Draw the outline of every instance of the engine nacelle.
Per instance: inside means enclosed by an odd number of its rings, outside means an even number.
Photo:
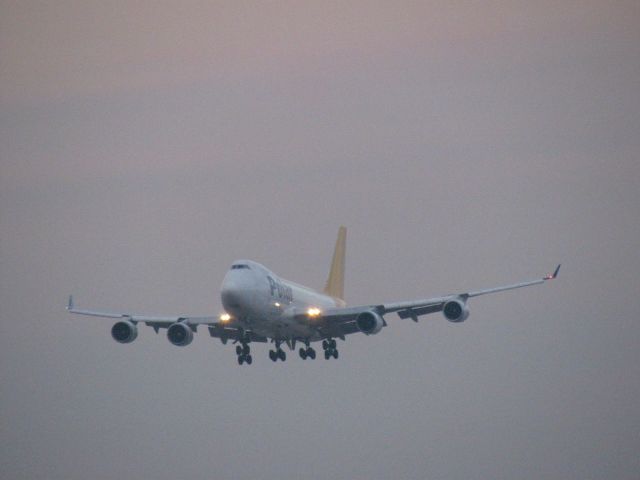
[[[137,338],[138,332],[137,327],[134,323],[129,320],[123,320],[114,324],[111,330],[111,334],[113,339],[119,343],[125,344],[133,342]]]
[[[360,331],[368,335],[377,334],[382,329],[384,325],[384,321],[380,315],[373,311],[367,311],[359,314],[356,318],[356,324]]]
[[[167,335],[168,340],[174,345],[179,346],[187,346],[192,342],[193,338],[193,333],[190,327],[184,323],[179,322],[173,324],[168,328]]]
[[[445,303],[443,309],[443,313],[446,319],[451,322],[455,323],[459,323],[465,321],[468,317],[470,312],[465,302],[459,299],[455,299],[449,301]]]

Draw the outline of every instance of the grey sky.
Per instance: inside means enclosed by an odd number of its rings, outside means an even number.
[[[238,2],[170,3],[0,2],[0,477],[10,479],[338,478],[475,479],[638,478],[640,442],[640,221],[640,9],[637,2],[501,2],[470,4],[443,2],[271,2],[266,6],[237,6]],[[374,337],[350,336],[337,362],[289,360],[284,364],[268,362],[266,347],[256,346],[253,366],[238,368],[233,352],[201,331],[189,348],[178,349],[146,328],[131,346],[111,341],[109,320],[72,318],[62,310],[71,291],[80,305],[155,313],[218,314],[218,287],[232,259],[249,257],[302,284],[323,286],[338,225],[349,226],[346,294],[349,303],[411,299],[535,278],[563,261],[560,279],[549,285],[474,300],[468,322],[454,326],[435,314],[416,325],[389,315],[390,326]]]

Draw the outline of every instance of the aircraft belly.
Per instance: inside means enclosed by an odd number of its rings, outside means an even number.
[[[306,325],[302,325],[290,318],[280,316],[270,315],[258,319],[256,318],[250,321],[250,328],[261,336],[265,336],[269,338],[280,339],[308,339],[312,340],[316,335],[315,330]]]

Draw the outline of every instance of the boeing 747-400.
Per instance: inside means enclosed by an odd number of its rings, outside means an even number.
[[[138,323],[150,326],[158,333],[160,329],[166,329],[169,342],[177,346],[186,346],[191,343],[199,325],[207,326],[210,336],[220,339],[224,345],[230,340],[236,345],[237,360],[240,365],[253,363],[250,344],[256,342],[273,343],[268,355],[272,361],[286,361],[285,344],[292,352],[299,343],[299,354],[302,359],[315,359],[317,355],[311,343],[321,342],[325,359],[338,358],[337,339],[345,340],[346,336],[355,333],[376,334],[388,325],[384,315],[395,313],[402,319],[411,319],[416,322],[420,316],[441,311],[448,322],[461,323],[469,316],[468,300],[473,297],[544,283],[558,276],[560,265],[549,275],[538,279],[500,287],[454,294],[428,299],[347,307],[344,298],[344,278],[346,239],[346,228],[340,226],[328,279],[322,293],[282,278],[259,263],[248,260],[235,261],[225,276],[221,288],[221,299],[225,312],[217,317],[174,316],[170,317],[140,315],[126,312],[112,313],[76,308],[70,295],[67,308],[70,313],[117,319],[111,330],[112,339],[123,344],[134,342],[138,334]]]

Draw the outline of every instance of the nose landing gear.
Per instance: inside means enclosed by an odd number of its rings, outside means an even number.
[[[246,362],[248,365],[252,365],[252,357],[250,353],[250,347],[249,345],[250,339],[247,334],[247,336],[243,336],[241,340],[241,344],[236,346],[236,351],[238,364],[241,365]]]

